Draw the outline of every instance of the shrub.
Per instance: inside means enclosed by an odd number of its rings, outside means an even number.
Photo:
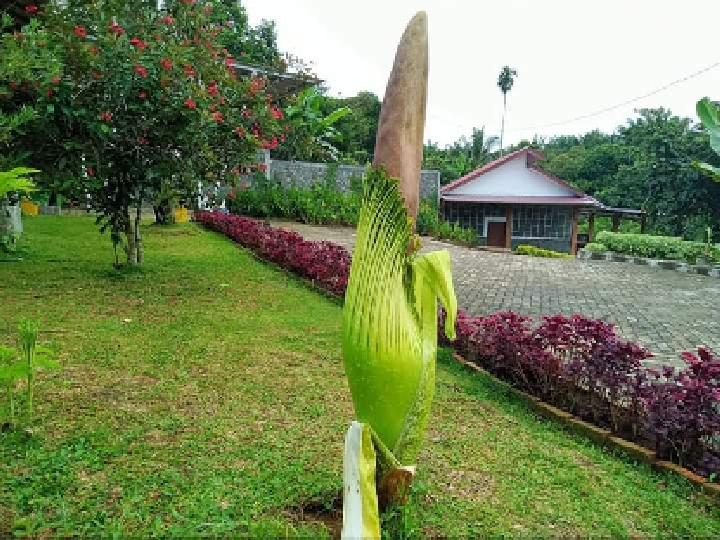
[[[559,252],[547,249],[540,248],[530,245],[522,244],[517,246],[515,253],[521,255],[528,255],[534,257],[557,258],[574,258],[571,254]]]
[[[602,243],[596,242],[592,242],[587,244],[586,244],[584,249],[592,253],[603,253],[609,250],[606,245]]]
[[[228,197],[228,207],[231,213],[256,217],[272,217],[289,219],[311,224],[340,225],[356,225],[361,205],[359,192],[345,193],[337,189],[333,182],[327,181],[315,184],[307,188],[289,187],[283,186],[280,182],[267,179],[264,175],[256,175],[252,187],[234,191]]]
[[[693,264],[699,256],[706,254],[706,244],[699,242],[685,241],[678,237],[655,236],[640,234],[626,234],[603,231],[596,236],[597,241],[605,245],[611,251],[637,256],[662,259],[685,260]],[[720,249],[714,246],[709,248],[708,257],[720,263]]]
[[[343,296],[349,275],[350,256],[346,249],[330,242],[318,242],[306,241],[296,232],[273,227],[259,220],[217,212],[196,212],[196,220],[208,227],[228,236],[240,244],[252,250],[261,257],[310,280],[319,287],[336,296]]]
[[[683,465],[690,466],[705,475],[720,472],[720,358],[708,349],[700,348],[696,354],[687,352],[682,355],[688,366],[685,370],[677,372],[669,367],[662,372],[656,371],[652,372],[656,380],[653,390],[647,395],[649,431],[654,435],[656,451],[660,457],[676,461]]]
[[[430,236],[440,239],[445,239],[468,245],[476,245],[478,240],[477,230],[463,227],[458,223],[451,223],[441,219],[436,205],[426,200],[421,202],[418,212],[416,224],[417,233],[421,235]]]
[[[521,389],[597,425],[610,429],[614,433],[654,449],[662,459],[671,459],[704,475],[720,474],[720,359],[707,349],[700,349],[698,354],[682,353],[690,368],[678,373],[671,367],[656,371],[644,369],[642,362],[652,354],[638,345],[621,339],[610,324],[578,315],[545,317],[539,324],[509,311],[482,317],[472,317],[460,312],[456,324],[457,339],[451,345],[468,359]]]

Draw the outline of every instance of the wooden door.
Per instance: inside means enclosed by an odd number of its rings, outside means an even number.
[[[506,222],[488,222],[487,229],[487,245],[493,247],[506,248]]]

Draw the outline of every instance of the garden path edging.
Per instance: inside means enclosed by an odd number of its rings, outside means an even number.
[[[633,256],[610,251],[602,252],[591,252],[584,249],[579,249],[576,257],[581,260],[601,260],[613,262],[626,262],[669,270],[673,270],[681,273],[703,275],[716,278],[720,278],[720,265],[709,266],[707,265],[692,265],[684,261],[674,260],[655,259]]]
[[[647,448],[614,435],[608,430],[586,422],[571,414],[545,402],[540,399],[514,387],[481,367],[463,358],[457,351],[453,351],[453,356],[458,363],[475,371],[481,373],[506,387],[508,391],[526,403],[532,410],[541,415],[559,422],[568,429],[587,437],[594,441],[611,447],[648,464],[658,470],[675,473],[681,476],[702,489],[702,491],[720,502],[720,484],[711,482],[697,474],[675,463],[660,459],[653,450]]]

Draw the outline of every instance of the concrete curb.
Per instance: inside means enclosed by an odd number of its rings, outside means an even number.
[[[668,270],[672,270],[683,273],[690,274],[702,275],[716,278],[720,278],[720,265],[711,266],[703,265],[691,265],[683,261],[671,260],[662,260],[626,255],[608,251],[602,253],[590,252],[585,249],[580,249],[576,257],[581,260],[603,260],[615,262],[625,262],[648,266]]]
[[[457,352],[453,352],[453,357],[462,365],[482,374],[503,385],[514,395],[523,401],[535,412],[545,417],[558,421],[570,430],[587,437],[596,442],[613,448],[620,451],[633,458],[649,464],[657,470],[675,473],[681,476],[701,488],[703,492],[720,502],[720,484],[710,482],[699,475],[677,464],[660,459],[653,450],[647,448],[614,435],[609,430],[601,428],[580,419],[565,411],[546,403],[538,398],[515,388],[507,382],[498,378],[491,373],[460,356]]]

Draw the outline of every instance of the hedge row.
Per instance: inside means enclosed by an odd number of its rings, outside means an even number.
[[[596,235],[595,242],[605,245],[608,250],[623,254],[658,259],[684,260],[690,263],[696,263],[696,258],[705,254],[706,244],[699,242],[685,241],[678,237],[656,236],[641,234],[631,234],[615,233],[608,231],[602,231]],[[720,250],[715,246],[710,246],[710,258],[715,261],[720,262]]]
[[[540,323],[512,312],[503,312],[484,317],[472,317],[460,311],[457,321],[457,339],[451,343],[440,341],[454,348],[466,358],[519,388],[620,436],[654,449],[661,458],[671,460],[706,476],[720,473],[720,359],[707,349],[681,355],[689,367],[679,371],[669,366],[659,370],[646,369],[641,362],[653,355],[647,349],[619,338],[611,324],[577,315],[544,317]],[[254,251],[260,256],[304,277],[335,296],[342,297],[346,289],[351,256],[343,247],[327,242],[304,241],[298,233],[272,227],[258,220],[215,212],[198,212],[195,219],[212,229],[221,232]]]
[[[341,246],[330,242],[320,242],[306,241],[297,232],[276,228],[260,220],[219,212],[195,212],[195,220],[209,228],[224,234],[240,244],[252,250],[261,257],[312,281],[317,286],[336,296],[343,296],[346,288],[351,258],[347,250]]]
[[[539,325],[513,312],[503,312],[484,317],[472,317],[460,312],[457,321],[457,339],[451,345],[464,357],[517,387],[583,419],[610,430],[616,435],[653,449],[660,458],[674,461],[704,476],[720,474],[720,358],[708,349],[700,348],[697,353],[682,353],[688,368],[678,371],[669,366],[657,370],[644,368],[642,361],[652,356],[648,350],[618,337],[612,324],[578,315],[568,317],[560,315],[544,317]]]

